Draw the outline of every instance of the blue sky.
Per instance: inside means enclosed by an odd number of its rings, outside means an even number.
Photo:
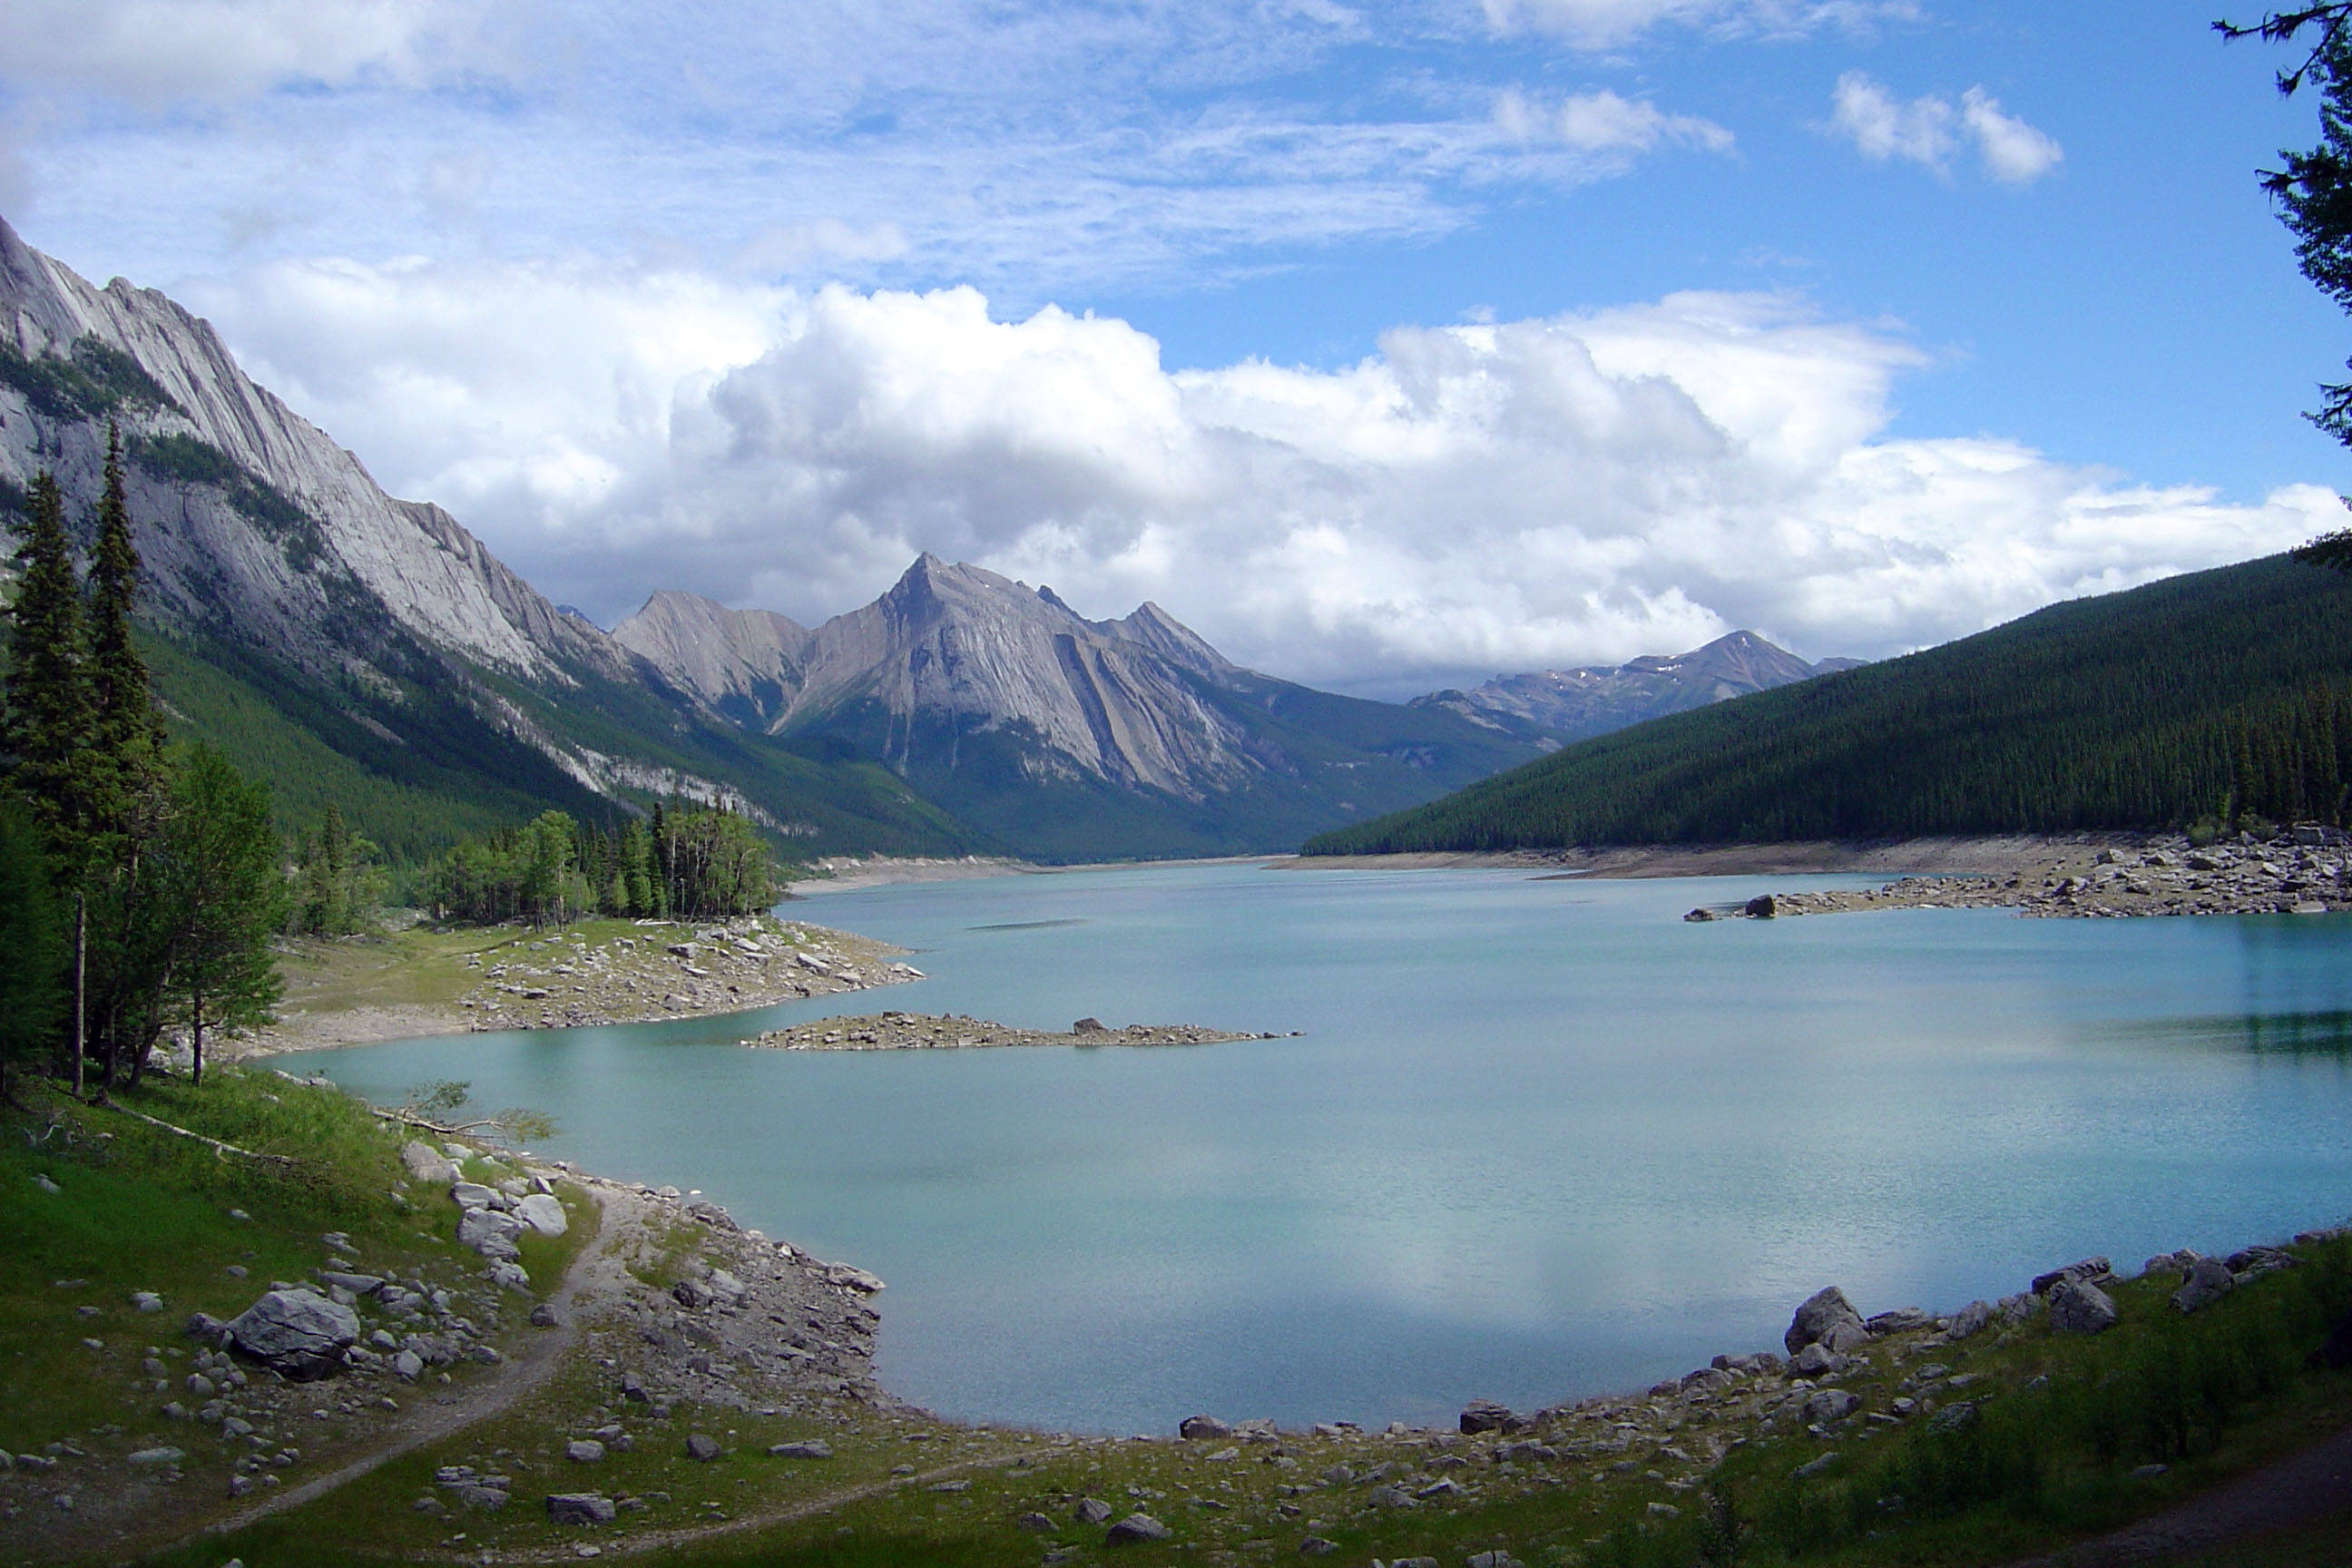
[[[2206,5],[2095,7],[1785,0],[1266,0],[563,5],[459,0],[21,0],[0,47],[0,215],[80,272],[162,287],[212,318],[255,374],[361,455],[389,489],[441,500],[532,580],[609,623],[658,584],[818,619],[871,595],[922,548],[1046,582],[1093,615],[1153,596],[1245,662],[1334,686],[1393,694],[1507,670],[1675,650],[1745,624],[1808,653],[1879,655],[1959,635],[2061,597],[2266,552],[2332,525],[2352,459],[2297,416],[2352,349],[2347,322],[2301,279],[2252,171],[2314,132],[2315,106],[2272,90],[2281,51],[2217,39]]]

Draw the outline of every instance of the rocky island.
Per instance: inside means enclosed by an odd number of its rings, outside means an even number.
[[[769,1032],[741,1042],[750,1047],[787,1050],[853,1050],[942,1049],[1053,1046],[1087,1047],[1191,1046],[1285,1037],[1270,1032],[1238,1033],[1187,1025],[1130,1025],[1115,1029],[1092,1017],[1078,1019],[1066,1032],[1024,1029],[960,1016],[930,1016],[887,1009],[876,1016],[819,1019]]]

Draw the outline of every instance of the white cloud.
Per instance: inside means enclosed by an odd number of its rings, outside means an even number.
[[[1849,138],[1864,155],[1880,162],[1901,158],[1946,174],[1964,136],[1974,143],[1987,174],[2008,184],[2031,184],[2063,161],[2063,151],[2053,139],[2021,120],[2007,115],[1981,86],[1969,88],[1957,110],[1949,100],[1930,94],[1905,102],[1864,73],[1851,70],[1841,77],[1832,94],[1832,131]]]
[[[463,66],[481,42],[488,0],[11,0],[9,24],[0,30],[0,78],[31,92],[77,87],[149,107],[185,100],[237,97],[291,81],[340,85],[362,79],[412,84]]]
[[[2013,184],[2032,183],[2062,161],[2064,153],[2053,139],[2022,121],[2004,114],[1998,102],[1979,87],[1971,87],[1963,96],[1962,115],[1969,131],[1975,137],[1987,171],[1996,178]]]
[[[1096,616],[1155,597],[1242,661],[1316,683],[1399,693],[1508,669],[1683,650],[1735,626],[1755,626],[1811,654],[1882,654],[1970,632],[2053,600],[2275,550],[2333,524],[2341,509],[2316,487],[2232,506],[2197,488],[2147,489],[1994,438],[1897,439],[1885,436],[1892,384],[1924,356],[1886,331],[1819,319],[1786,296],[1689,294],[1591,314],[1390,331],[1374,357],[1334,372],[1244,363],[1171,374],[1152,340],[1121,321],[1047,310],[1003,321],[975,290],[799,292],[607,268],[283,266],[212,287],[197,301],[296,405],[354,447],[394,491],[439,499],[549,593],[611,619],[660,584],[820,619],[876,594],[922,548],[1045,583]]]
[[[1864,31],[1883,21],[1915,17],[1919,11],[1913,0],[1480,0],[1489,26],[1501,34],[1527,31],[1549,35],[1582,49],[1606,49],[1628,43],[1664,23],[1678,23],[1731,34],[1789,37],[1832,25]]]
[[[1549,137],[1580,153],[1602,155],[1647,153],[1666,142],[1718,153],[1730,153],[1736,142],[1728,129],[1699,117],[1666,114],[1651,102],[1626,99],[1609,89],[1569,96],[1557,109],[1548,110],[1530,103],[1518,88],[1511,88],[1498,97],[1495,112],[1497,124],[1510,136],[1524,142]]]

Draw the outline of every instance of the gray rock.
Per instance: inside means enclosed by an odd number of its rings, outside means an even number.
[[[2112,1269],[2108,1258],[2097,1256],[2068,1265],[2062,1268],[2037,1276],[2032,1282],[2031,1292],[2038,1296],[2047,1296],[2061,1282],[2098,1283],[2112,1277]]]
[[[1368,1500],[1372,1506],[1388,1509],[1405,1509],[1417,1507],[1415,1497],[1393,1484],[1377,1488],[1368,1494]]]
[[[585,1438],[568,1441],[565,1447],[565,1457],[569,1461],[584,1464],[601,1462],[606,1456],[606,1447],[603,1442],[593,1438]]]
[[[437,1151],[421,1142],[412,1140],[404,1146],[400,1156],[414,1180],[437,1185],[456,1181],[459,1173],[457,1165]]]
[[[2171,1307],[2184,1314],[2192,1313],[2220,1300],[2235,1287],[2235,1278],[2224,1261],[2200,1257],[2189,1268],[2181,1286],[2170,1298]]]
[[[1771,919],[1776,917],[1778,912],[1777,901],[1773,894],[1767,893],[1757,896],[1747,902],[1743,908],[1742,913],[1748,918],[1760,919]]]
[[[510,1215],[489,1209],[468,1209],[461,1219],[457,1233],[458,1243],[488,1258],[512,1261],[520,1255],[515,1242],[524,1228],[523,1222]]]
[[[551,1522],[557,1524],[591,1525],[611,1523],[616,1516],[616,1507],[612,1500],[600,1494],[589,1493],[552,1494],[546,1498],[546,1509]]]
[[[842,1262],[827,1265],[824,1272],[827,1283],[863,1294],[873,1294],[886,1289],[884,1280],[868,1271]]]
[[[1463,1434],[1471,1435],[1506,1429],[1514,1418],[1514,1413],[1507,1406],[1492,1400],[1475,1399],[1467,1404],[1459,1415],[1459,1429]]]
[[[1097,1018],[1087,1016],[1074,1022],[1069,1032],[1075,1035],[1102,1035],[1109,1032],[1106,1026]]]
[[[2200,1260],[2200,1255],[2192,1249],[2183,1248],[2170,1253],[2154,1256],[2147,1259],[2142,1271],[2144,1276],[2155,1276],[2169,1273],[2185,1274]]]
[[[1810,1423],[1826,1423],[1843,1419],[1853,1414],[1860,1405],[1859,1397],[1848,1390],[1829,1388],[1816,1390],[1808,1396],[1803,1406],[1804,1418]]]
[[[156,1447],[135,1451],[126,1456],[126,1462],[131,1465],[146,1468],[180,1465],[186,1457],[182,1449],[173,1447]]]
[[[509,1500],[509,1492],[499,1488],[487,1485],[460,1483],[448,1489],[459,1503],[469,1510],[493,1511],[502,1509]]]
[[[1166,1524],[1148,1514],[1138,1512],[1129,1515],[1110,1526],[1107,1533],[1106,1543],[1113,1546],[1135,1542],[1163,1541],[1171,1538],[1173,1532]]]
[[[502,1289],[527,1294],[530,1285],[530,1277],[518,1262],[503,1259],[492,1261],[483,1275],[491,1283]]]
[[[1961,1340],[1972,1337],[1989,1326],[1995,1312],[1991,1303],[1979,1300],[1970,1302],[1954,1314],[1946,1331],[1948,1339]]]
[[[703,1433],[692,1433],[685,1440],[685,1452],[688,1458],[699,1462],[710,1462],[719,1458],[724,1450],[719,1441]]]
[[[1849,1359],[1843,1355],[1832,1352],[1826,1345],[1817,1342],[1803,1347],[1787,1364],[1792,1376],[1816,1377],[1843,1369]]]
[[[699,1280],[686,1279],[678,1281],[672,1289],[671,1295],[682,1306],[691,1310],[698,1310],[709,1305],[713,1299],[712,1293]]]
[[[373,1295],[387,1282],[383,1277],[324,1269],[315,1270],[315,1276],[322,1284],[349,1291],[355,1297]]]
[[[1227,1423],[1207,1415],[1197,1415],[1185,1418],[1180,1425],[1180,1436],[1186,1440],[1212,1440],[1231,1437],[1233,1429]]]
[[[1016,1515],[1013,1521],[1015,1527],[1036,1533],[1051,1533],[1058,1528],[1055,1522],[1047,1515],[1032,1511]]]
[[[1799,1307],[1784,1337],[1784,1347],[1792,1357],[1810,1344],[1821,1344],[1832,1352],[1847,1352],[1866,1342],[1870,1333],[1863,1317],[1834,1285],[1819,1291]]]
[[[1683,918],[1685,922],[1710,922],[1717,918],[1713,911],[1702,906],[1692,909]]]
[[[425,1363],[414,1350],[403,1349],[394,1357],[392,1364],[395,1374],[404,1381],[414,1382],[425,1371]]]
[[[135,1310],[142,1314],[150,1314],[163,1311],[164,1304],[163,1298],[156,1292],[142,1290],[131,1293],[130,1300]]]
[[[1873,1315],[1864,1321],[1868,1331],[1873,1337],[1926,1328],[1934,1321],[1933,1315],[1917,1307],[1907,1307]]]
[[[534,1306],[530,1312],[528,1321],[531,1326],[541,1328],[554,1328],[562,1326],[562,1319],[558,1309],[553,1304],[542,1302]]]
[[[1324,1538],[1310,1535],[1301,1540],[1299,1549],[1300,1554],[1319,1556],[1331,1554],[1339,1550],[1338,1543]]]
[[[2084,1334],[2100,1332],[2116,1325],[2119,1315],[2112,1300],[2094,1284],[2072,1279],[2062,1279],[2047,1292],[2052,1328],[2058,1332]]]
[[[239,1352],[295,1381],[310,1381],[330,1374],[342,1362],[342,1353],[358,1341],[361,1327],[353,1310],[306,1289],[271,1289],[225,1327],[225,1335]]]
[[[805,1439],[780,1443],[768,1447],[769,1456],[780,1458],[809,1459],[832,1458],[834,1452],[827,1442],[822,1439]]]
[[[452,1200],[462,1208],[470,1211],[488,1209],[496,1211],[500,1205],[501,1194],[490,1186],[459,1179],[451,1185],[450,1194]]]
[[[1980,1417],[1978,1406],[1971,1401],[1958,1401],[1939,1410],[1927,1422],[1929,1432],[1948,1434],[1964,1431],[1975,1426]]]
[[[183,1327],[183,1336],[219,1347],[223,1342],[223,1335],[226,1326],[224,1321],[206,1313],[199,1311],[191,1315]]]
[[[1825,1472],[1836,1463],[1841,1456],[1835,1451],[1829,1451],[1804,1464],[1794,1468],[1790,1473],[1792,1479],[1800,1481],[1812,1479]]]
[[[1113,1511],[1110,1504],[1098,1499],[1082,1497],[1074,1507],[1073,1514],[1077,1522],[1087,1524],[1098,1524],[1108,1521]]]
[[[541,1235],[552,1237],[562,1236],[568,1229],[568,1215],[560,1200],[549,1194],[532,1194],[516,1201],[514,1212],[526,1226]]]

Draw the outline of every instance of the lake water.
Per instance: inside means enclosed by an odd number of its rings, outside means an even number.
[[[1796,1302],[1835,1281],[1867,1312],[1911,1303],[1948,1310],[2093,1251],[2126,1265],[2181,1245],[2221,1249],[2340,1219],[2352,1206],[2352,918],[2021,921],[2002,911],[1931,910],[1685,925],[1690,906],[1839,879],[1556,880],[1507,871],[1288,871],[1222,865],[1028,876],[825,894],[790,913],[916,949],[922,983],[701,1022],[431,1039],[292,1061],[378,1100],[434,1079],[470,1079],[478,1106],[543,1109],[562,1131],[538,1149],[614,1175],[703,1189],[746,1224],[885,1277],[879,1373],[892,1391],[947,1415],[1057,1428],[1164,1432],[1192,1411],[1307,1420],[1444,1420],[1474,1395],[1528,1407],[1687,1371],[1717,1352],[1774,1348]],[[1305,1037],[1188,1048],[799,1054],[743,1050],[736,1040],[790,1020],[887,1006],[1064,1029],[1077,1016],[1305,1032]]]

